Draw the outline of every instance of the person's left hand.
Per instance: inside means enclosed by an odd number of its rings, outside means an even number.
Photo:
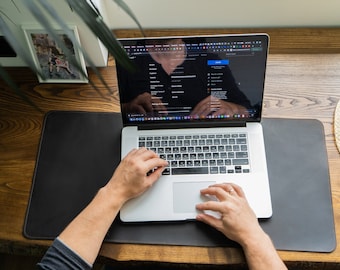
[[[118,166],[108,184],[108,185],[113,192],[118,195],[123,203],[132,198],[136,197],[141,194],[149,188],[161,175],[165,167],[168,163],[163,159],[162,159],[154,152],[145,148],[141,148],[137,149],[134,149],[128,153]]]
[[[197,104],[193,110],[192,109],[191,115],[202,116],[206,116],[210,115],[214,116],[223,115],[228,115],[232,116],[236,114],[244,115],[246,117],[248,116],[248,112],[246,108],[243,106],[230,102],[225,101],[217,98],[213,96],[208,96]]]

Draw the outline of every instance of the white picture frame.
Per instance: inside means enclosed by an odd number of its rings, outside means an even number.
[[[55,30],[61,38],[64,43],[63,45],[69,49],[69,52],[65,54],[62,49],[53,38],[51,38],[46,30],[38,26],[22,26],[28,45],[28,46],[37,69],[40,70],[44,77],[38,75],[39,83],[88,83],[85,61],[83,55],[79,49],[74,45],[72,40],[76,40],[80,43],[79,35],[76,26],[69,26],[74,36],[70,39],[64,30],[60,29]],[[80,65],[82,72],[67,59],[71,56]]]

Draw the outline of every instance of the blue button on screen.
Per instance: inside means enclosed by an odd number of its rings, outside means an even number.
[[[228,59],[225,59],[221,60],[208,60],[208,64],[209,66],[216,65],[229,65],[229,61]]]

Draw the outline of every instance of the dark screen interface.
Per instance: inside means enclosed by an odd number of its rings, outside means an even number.
[[[117,73],[123,119],[128,123],[139,122],[186,121],[205,120],[239,120],[252,119],[256,121],[260,118],[262,103],[268,41],[267,35],[251,35],[249,36],[215,36],[194,38],[190,37],[180,37],[156,39],[121,40],[121,44],[137,68],[135,72],[127,71],[117,63]]]

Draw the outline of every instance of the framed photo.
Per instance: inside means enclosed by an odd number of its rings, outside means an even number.
[[[39,82],[46,83],[87,83],[86,68],[84,58],[82,54],[73,43],[74,38],[79,41],[79,37],[77,29],[75,26],[70,27],[74,36],[70,38],[62,29],[56,29],[56,31],[60,37],[63,43],[62,45],[57,43],[43,28],[35,26],[22,26],[23,30],[27,39],[28,45],[37,68],[39,69],[44,76],[44,78],[38,75]],[[80,72],[76,65],[73,64],[74,60],[78,63],[84,73]],[[68,49],[68,53],[62,50],[66,47]]]

